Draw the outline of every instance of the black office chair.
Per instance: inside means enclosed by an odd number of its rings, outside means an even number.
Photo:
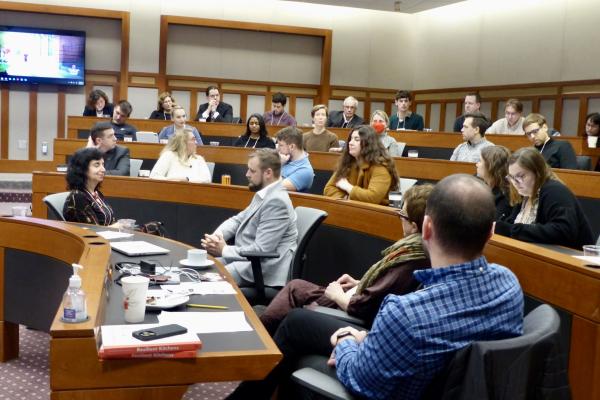
[[[301,277],[306,259],[306,251],[309,243],[314,233],[328,214],[324,211],[312,208],[304,207],[296,207],[297,223],[298,234],[297,241],[297,249],[294,255],[288,274],[287,281]],[[267,304],[278,293],[279,288],[265,286],[262,273],[261,258],[275,258],[280,255],[277,253],[243,252],[239,254],[246,258],[251,262],[254,278],[254,286],[241,288],[242,292],[251,304]]]
[[[464,399],[482,400],[503,399],[533,399],[544,398],[540,393],[544,376],[552,367],[548,361],[554,356],[561,321],[555,310],[548,305],[541,305],[529,313],[524,320],[524,334],[518,337],[494,341],[480,341],[460,350],[456,353],[446,369],[431,384],[422,399],[441,399],[445,400]],[[300,368],[292,376],[292,380],[302,387],[302,390],[308,390],[328,399],[350,400],[354,398],[336,378],[334,370],[323,368],[327,357],[311,356],[300,361]],[[558,381],[557,388],[552,388],[554,398],[568,398],[568,386],[565,366],[563,379]]]
[[[577,169],[580,170],[584,170],[589,171],[593,170],[592,165],[591,157],[589,156],[583,156],[577,155],[576,157],[577,165]]]
[[[61,221],[66,221],[63,215],[63,211],[64,205],[68,196],[69,196],[70,192],[61,192],[53,194],[48,195],[43,198],[43,201],[54,216],[57,219]]]

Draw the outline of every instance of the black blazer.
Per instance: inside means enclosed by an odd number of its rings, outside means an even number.
[[[577,161],[575,153],[571,145],[568,141],[561,140],[557,140],[550,138],[545,145],[535,147],[541,152],[541,153],[548,164],[553,168],[577,169]]]
[[[206,122],[227,122],[231,123],[233,119],[233,111],[232,106],[224,102],[220,102],[217,107],[217,112],[220,114],[215,118],[207,118]],[[202,118],[202,114],[206,111],[208,107],[208,103],[203,103],[205,104],[200,105],[198,112],[195,118],[196,121],[198,121]]]
[[[540,187],[538,210],[535,223],[529,224],[513,223],[520,210],[519,206],[514,207],[512,215],[505,221],[496,221],[496,233],[514,238],[522,241],[560,245],[580,250],[583,245],[596,243],[590,226],[577,199],[565,185],[558,181],[550,179]]]
[[[171,120],[171,114],[169,113],[165,114],[163,109],[159,111],[154,109],[148,119],[155,120]]]
[[[103,154],[105,171],[105,175],[111,175],[130,176],[130,153],[129,148],[117,145],[115,148]]]
[[[113,115],[113,110],[114,108],[112,103],[107,103],[103,109],[102,111],[102,115],[112,117]],[[90,108],[86,105],[83,112],[83,116],[89,116],[96,117],[96,111],[94,108]]]
[[[344,123],[343,111],[331,111],[328,117],[326,127],[334,127],[341,128]],[[364,120],[359,116],[355,114],[349,122],[346,127],[351,128],[362,125],[364,124]]]

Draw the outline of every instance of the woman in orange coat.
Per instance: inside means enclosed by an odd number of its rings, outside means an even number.
[[[377,204],[388,205],[388,192],[397,188],[399,180],[393,161],[379,140],[372,126],[363,125],[352,131],[348,139],[347,144],[343,151],[336,170],[325,186],[324,195],[332,198],[353,200]]]

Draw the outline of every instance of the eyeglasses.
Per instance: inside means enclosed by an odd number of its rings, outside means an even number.
[[[514,176],[509,174],[504,178],[514,183],[521,184],[524,182],[526,175],[523,173],[519,174]]]
[[[529,137],[532,136],[536,135],[540,130],[542,128],[536,128],[538,129],[534,129],[528,132],[525,132],[525,135]]]
[[[410,219],[407,213],[401,208],[397,210],[399,216],[403,219],[410,222]]]

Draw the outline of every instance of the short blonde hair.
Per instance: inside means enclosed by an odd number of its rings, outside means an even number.
[[[314,117],[317,111],[323,109],[325,110],[326,116],[328,116],[328,109],[326,105],[322,104],[318,104],[313,107],[311,111],[311,117],[315,118]]]
[[[386,112],[382,110],[376,110],[372,113],[370,122],[372,125],[375,116],[378,116],[382,118],[385,122],[386,126],[389,126],[389,118]]]

